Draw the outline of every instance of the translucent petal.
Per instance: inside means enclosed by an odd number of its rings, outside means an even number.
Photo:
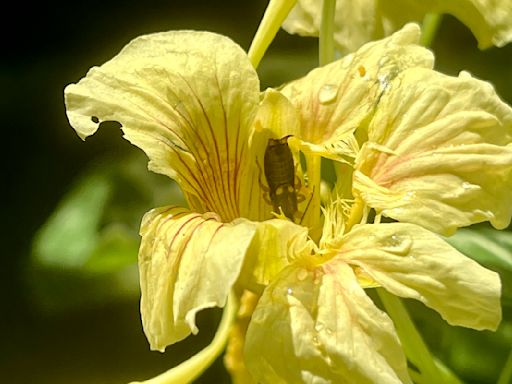
[[[512,25],[510,21],[512,18],[512,3],[508,0],[426,0],[421,2],[414,0],[387,0],[382,2],[379,11],[383,20],[389,20],[396,28],[406,22],[413,20],[420,21],[427,13],[450,14],[458,18],[461,22],[469,27],[478,41],[478,45],[480,49],[488,48],[494,45],[500,47],[512,41]]]
[[[395,30],[388,30],[388,33],[384,34],[381,25],[376,24],[377,0],[360,0],[356,1],[338,0],[336,2],[334,37],[338,48],[342,53],[353,52],[369,41],[378,39],[389,34]],[[295,33],[304,36],[319,36],[319,32],[321,24],[321,12],[322,2],[315,0],[299,0],[288,16],[282,26],[288,33]]]
[[[501,320],[501,282],[498,274],[485,268],[462,254],[431,232],[413,224],[391,223],[387,224],[357,225],[346,235],[342,246],[339,250],[341,258],[355,265],[392,293],[398,296],[417,299],[438,312],[448,323],[480,330],[485,329],[495,330]]]
[[[79,83],[66,86],[65,99],[68,119],[79,135],[84,138],[94,133],[102,121],[114,120],[121,123],[124,136],[132,143],[145,151],[150,160],[149,169],[176,179],[186,194],[193,209],[197,211],[213,211],[218,213],[225,222],[240,216],[241,195],[249,193],[247,188],[243,188],[241,180],[246,179],[247,168],[253,159],[248,153],[247,145],[252,122],[259,100],[259,80],[246,55],[241,48],[226,37],[206,32],[177,31],[153,34],[139,37],[131,42],[115,57],[100,67],[93,67]]]
[[[417,66],[431,68],[433,64],[433,58],[431,52],[417,45],[420,33],[418,25],[410,24],[392,36],[381,41],[369,43],[356,52],[326,66],[315,69],[305,76],[284,86],[282,92],[294,105],[300,117],[300,138],[304,143],[304,151],[317,153],[322,156],[340,160],[345,156],[354,158],[358,150],[358,146],[352,134],[357,127],[364,124],[374,111],[384,92],[388,91],[390,81],[406,68]]]
[[[415,223],[442,234],[451,234],[459,227],[488,220],[498,229],[508,227],[512,213],[510,201],[510,191],[512,187],[512,109],[501,101],[490,84],[474,79],[463,73],[457,78],[422,69],[407,70],[393,82],[394,90],[383,97],[368,130],[369,142],[365,144],[358,157],[354,181],[355,192],[379,213],[397,220]]]
[[[195,323],[195,316],[198,311],[215,306],[224,307],[229,291],[239,275],[246,252],[254,235],[255,227],[253,223],[240,219],[232,223],[223,223],[213,214],[196,214],[182,208],[164,207],[150,211],[144,216],[141,226],[142,241],[139,253],[139,266],[142,295],[141,302],[141,311],[144,330],[152,349],[162,351],[169,345],[182,339],[190,334],[199,332]]]
[[[266,288],[252,317],[246,337],[245,357],[246,365],[258,383],[411,383],[407,373],[406,361],[391,321],[388,316],[377,308],[359,285],[350,267],[343,262],[332,260],[320,266],[294,264],[286,268],[274,282]]]
[[[361,0],[357,1],[345,0],[337,0],[336,5],[334,37],[338,48],[343,53],[354,51],[366,42],[384,37],[399,29],[408,22],[414,21],[421,22],[427,13],[447,13],[456,17],[463,23],[469,27],[477,39],[481,49],[495,45],[500,47],[512,41],[512,4],[507,0],[427,0],[423,1],[411,0]],[[321,23],[321,2],[313,0],[299,0],[283,24],[283,28],[290,33],[295,33],[305,36],[318,36]]]

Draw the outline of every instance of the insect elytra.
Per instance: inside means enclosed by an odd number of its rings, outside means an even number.
[[[269,138],[264,157],[264,173],[267,181],[269,192],[269,196],[275,212],[283,212],[285,216],[293,221],[298,210],[297,205],[297,195],[295,183],[295,168],[293,156],[288,144],[288,138],[292,135],[288,135],[278,139]]]

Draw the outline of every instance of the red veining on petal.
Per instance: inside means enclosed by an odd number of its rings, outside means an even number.
[[[179,226],[173,236],[168,246],[167,253],[167,259],[169,259],[169,255],[170,255],[173,248],[174,243],[178,238],[179,234],[190,224],[196,219],[200,218],[201,215],[193,215],[193,216],[189,218],[183,223],[179,224]],[[188,229],[186,233],[190,236],[188,236],[189,240],[197,228],[197,225],[192,231],[188,231]],[[179,262],[183,253],[183,250],[177,254],[178,258],[175,262],[175,263],[179,264]],[[202,221],[198,224],[204,223],[204,221]],[[174,225],[173,223],[172,226]]]

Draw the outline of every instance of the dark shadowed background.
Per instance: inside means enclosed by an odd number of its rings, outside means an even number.
[[[143,213],[156,206],[170,203],[179,197],[172,183],[162,176],[146,175],[144,158],[135,154],[140,151],[121,138],[121,132],[115,124],[109,124],[84,143],[76,135],[67,122],[63,100],[63,89],[67,84],[78,81],[91,66],[101,64],[111,58],[131,39],[142,34],[167,30],[190,29],[214,31],[229,36],[247,50],[265,9],[266,1],[113,1],[92,1],[32,5],[19,1],[10,12],[3,12],[3,36],[0,66],[3,185],[2,245],[0,273],[2,304],[0,311],[0,381],[12,383],[120,383],[148,378],[167,369],[196,352],[211,339],[220,313],[213,310],[199,315],[200,334],[169,348],[166,354],[151,352],[142,331],[139,312],[136,268],[137,228]],[[83,194],[73,195],[85,210],[73,213],[75,219],[88,209],[99,209],[95,203],[108,208],[97,225],[102,229],[107,221],[117,223],[100,239],[108,238],[101,246],[116,248],[110,265],[88,261],[87,268],[80,268],[83,261],[73,259],[76,250],[70,249],[70,259],[59,264],[48,249],[33,251],[32,242],[36,232],[59,206],[59,202],[78,188]],[[512,46],[480,52],[470,32],[453,18],[446,16],[433,46],[439,70],[452,75],[465,68],[476,76],[493,82],[501,97],[512,103]],[[299,76],[316,65],[317,39],[291,36],[281,31],[259,69],[263,86],[276,85]],[[228,383],[229,379],[219,360],[198,382]],[[467,382],[486,383],[493,374],[479,376],[465,370]],[[77,224],[76,230],[70,232],[69,243],[81,245],[82,228]],[[498,368],[505,358],[498,356],[495,363]],[[84,189],[89,176],[92,190]],[[83,237],[91,236],[84,228]],[[438,335],[427,335],[433,341]]]

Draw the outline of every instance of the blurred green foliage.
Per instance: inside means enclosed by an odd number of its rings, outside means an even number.
[[[147,206],[156,207],[170,203],[185,205],[181,192],[175,183],[167,178],[148,172],[146,165],[147,159],[136,151],[131,157],[119,159],[104,159],[97,165],[92,166],[79,177],[34,238],[29,281],[32,286],[36,303],[44,310],[65,310],[71,307],[100,304],[138,295],[138,278],[136,266],[139,241],[138,232],[139,224]],[[81,300],[77,301],[76,296],[80,296]]]

